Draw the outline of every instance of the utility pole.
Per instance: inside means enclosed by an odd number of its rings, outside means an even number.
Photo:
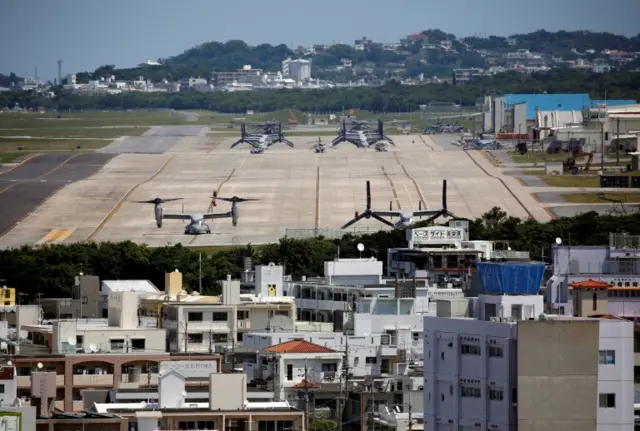
[[[367,427],[367,431],[375,431],[374,413],[375,411],[375,397],[374,384],[375,380],[372,374],[371,376],[370,389],[370,399],[369,401],[371,406],[368,419],[368,423],[371,424]]]
[[[184,345],[185,353],[189,352],[188,351],[188,324],[186,320],[184,323],[185,330],[184,337]]]
[[[209,332],[209,354],[212,354],[213,352],[213,332],[212,328]]]
[[[619,116],[616,120],[616,124],[617,128],[616,133],[616,162],[618,166],[620,163],[620,120]]]
[[[309,386],[308,375],[307,360],[305,359],[304,377],[305,393],[305,431],[309,431]]]
[[[202,294],[202,254],[200,251],[199,256],[199,293]]]
[[[412,431],[412,408],[411,391],[409,391],[408,410],[408,431]]]
[[[235,372],[236,365],[235,348],[235,343],[236,341],[232,333],[232,368],[234,371],[232,372]]]
[[[340,389],[340,396],[338,402],[337,410],[338,422],[338,427],[340,431],[342,431],[343,416],[343,410],[346,406],[349,398],[349,369],[350,371],[349,362],[349,337],[343,329],[343,334],[345,337],[345,349],[342,362],[342,373],[344,376],[344,387],[341,380]],[[342,380],[342,374],[339,379]]]

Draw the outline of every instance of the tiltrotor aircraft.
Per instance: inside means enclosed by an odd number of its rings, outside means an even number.
[[[257,131],[252,133],[247,133],[245,122],[241,126],[241,135],[240,139],[232,144],[231,149],[243,143],[246,143],[250,145],[252,154],[261,154],[272,145],[279,142],[282,142],[293,148],[294,144],[285,137],[282,131],[282,124],[271,122],[256,126]]]
[[[332,147],[346,141],[355,145],[359,148],[368,148],[373,147],[377,144],[383,142],[391,145],[395,145],[391,139],[384,135],[383,122],[378,119],[377,126],[377,130],[366,127],[363,123],[357,123],[355,122],[348,127],[346,122],[344,119],[341,123],[339,135],[332,142]]]
[[[442,208],[437,210],[422,210],[422,201],[419,202],[419,211],[393,211],[391,201],[389,211],[375,211],[371,209],[371,201],[370,182],[366,181],[366,208],[364,212],[360,213],[356,212],[354,218],[341,227],[344,229],[363,219],[368,219],[373,218],[395,229],[404,230],[410,226],[413,222],[415,217],[423,217],[428,216],[427,222],[431,222],[441,216],[446,217],[456,218],[453,214],[449,212],[447,208],[446,191],[446,180],[443,179]],[[399,219],[395,224],[383,217],[398,217]]]
[[[216,200],[221,200],[233,203],[229,212],[194,214],[176,213],[167,213],[163,211],[162,204],[168,202],[184,199],[181,198],[162,199],[158,197],[152,200],[142,201],[135,201],[138,203],[148,203],[156,205],[154,209],[156,222],[158,228],[162,227],[164,219],[183,220],[189,220],[189,224],[184,227],[184,233],[190,235],[211,234],[210,226],[205,221],[207,220],[225,218],[231,218],[233,226],[237,226],[238,220],[240,215],[237,203],[258,200],[256,199],[247,199],[234,196],[232,198],[218,197],[215,191],[212,200],[212,206],[216,206]]]

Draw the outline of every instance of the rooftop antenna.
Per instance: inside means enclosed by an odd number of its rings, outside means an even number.
[[[365,249],[365,247],[362,243],[358,243],[357,246],[357,250],[358,250],[360,254],[360,258],[362,258],[362,253]]]

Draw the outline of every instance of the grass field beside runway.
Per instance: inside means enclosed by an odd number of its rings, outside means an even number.
[[[575,193],[563,194],[561,195],[564,200],[570,203],[603,203],[610,202],[635,203],[640,203],[640,192],[633,192],[625,192],[605,193],[602,199],[598,193]]]

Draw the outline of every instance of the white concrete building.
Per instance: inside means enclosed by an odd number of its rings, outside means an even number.
[[[311,389],[319,389],[322,383],[338,383],[342,369],[342,363],[343,353],[335,350],[300,339],[295,339],[273,345],[263,349],[257,355],[255,363],[245,362],[243,367],[250,380],[257,379],[263,379],[271,382],[275,399],[293,401],[297,398],[296,392],[307,387]]]
[[[515,322],[490,322],[472,319],[451,319],[425,316],[424,406],[425,430],[489,429],[498,431],[519,429],[632,430],[634,393],[633,374],[633,323],[622,320],[564,318],[560,320],[523,320]]]
[[[283,75],[286,69],[288,69],[288,74],[285,75],[299,82],[304,81],[308,81],[311,77],[311,60],[298,59],[294,60],[288,59],[283,62]],[[286,67],[284,63],[288,61],[288,65]]]
[[[102,403],[95,403],[92,410],[100,414],[115,413],[128,419],[130,427],[133,423],[138,431],[205,429],[249,429],[283,431],[294,429],[304,429],[304,413],[295,409],[287,402],[248,402],[247,397],[247,378],[246,374],[232,373],[228,374],[212,373],[209,378],[207,402],[186,402],[186,392],[185,377],[176,371],[170,371],[160,376],[158,402]]]
[[[118,292],[109,295],[108,306],[109,316],[108,320],[64,320],[56,321],[51,325],[22,325],[21,329],[27,332],[34,345],[46,346],[49,353],[56,354],[91,353],[122,353],[150,351],[155,352],[165,352],[165,330],[155,327],[155,321],[146,325],[138,316],[137,292]]]
[[[293,331],[296,319],[296,308],[293,298],[280,296],[270,296],[278,293],[278,289],[282,289],[282,281],[278,282],[278,275],[276,269],[270,276],[267,269],[261,277],[266,279],[271,276],[272,283],[262,283],[257,285],[265,285],[268,291],[268,296],[239,293],[240,281],[226,280],[223,285],[222,303],[167,303],[164,307],[164,325],[166,331],[168,350],[172,352],[214,352],[217,345],[230,347],[243,340],[244,334],[249,331],[276,330]],[[261,269],[257,273],[263,273]]]

